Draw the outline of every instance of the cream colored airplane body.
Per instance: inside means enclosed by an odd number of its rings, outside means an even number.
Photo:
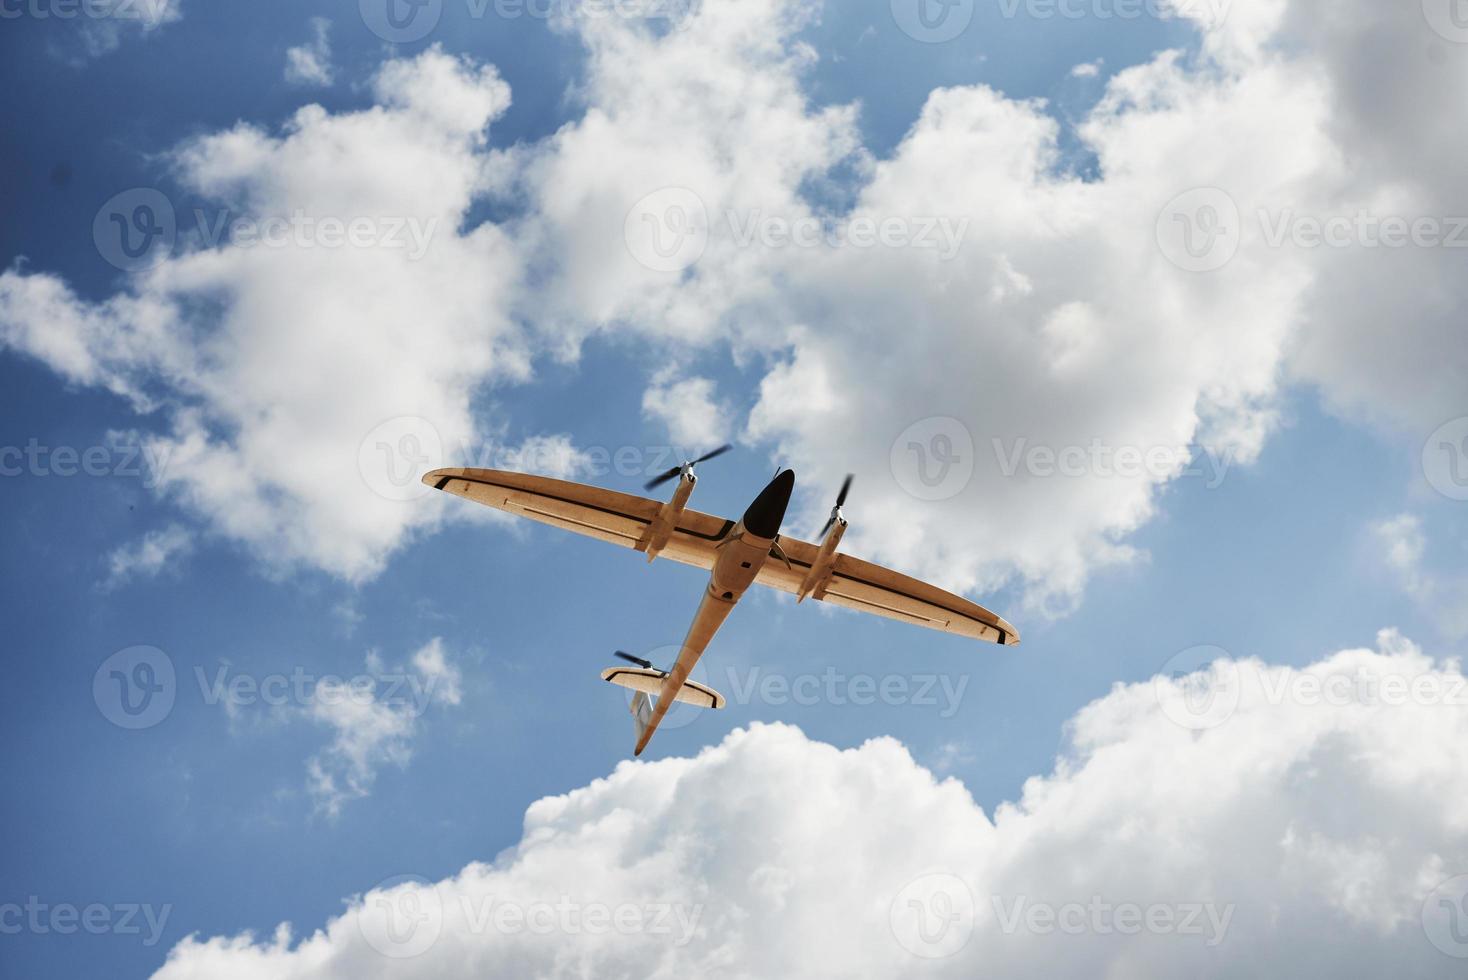
[[[639,756],[674,700],[711,708],[723,707],[723,696],[688,679],[688,675],[749,585],[758,584],[796,595],[801,602],[807,597],[942,631],[1002,645],[1018,644],[1019,636],[1011,625],[980,605],[910,577],[836,551],[847,524],[839,509],[850,480],[844,488],[819,545],[781,535],[779,530],[794,484],[793,470],[777,473],[737,522],[695,511],[686,506],[697,479],[689,462],[663,476],[680,478],[670,501],[662,501],[547,477],[485,469],[438,469],[423,476],[425,484],[491,507],[642,552],[651,560],[660,556],[711,571],[708,583],[673,667],[665,672],[627,654],[621,657],[642,665],[641,669],[614,667],[603,672],[604,679],[634,691],[632,706],[637,739],[634,753]]]

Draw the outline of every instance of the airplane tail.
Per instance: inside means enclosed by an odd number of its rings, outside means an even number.
[[[637,690],[633,696],[630,707],[634,722],[634,735],[636,744],[641,745],[645,744],[644,739],[652,720],[653,714],[651,700],[647,694]]]
[[[659,707],[665,702],[670,707],[673,702],[682,702],[704,708],[718,709],[725,706],[725,697],[711,688],[693,681],[680,681],[669,693],[663,690],[668,677],[667,672],[651,668],[610,667],[602,672],[603,679],[634,692],[629,707],[634,720],[635,738],[635,755],[640,755],[667,711]]]

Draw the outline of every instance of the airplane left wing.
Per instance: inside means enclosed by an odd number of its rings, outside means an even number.
[[[431,471],[422,478],[425,484],[505,512],[629,548],[637,549],[640,537],[662,508],[661,501],[583,484],[515,472],[470,468],[450,468]],[[735,522],[685,508],[660,556],[709,570],[717,558],[716,546]]]

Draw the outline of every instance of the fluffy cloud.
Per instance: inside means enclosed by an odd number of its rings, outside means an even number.
[[[691,454],[701,449],[715,447],[727,440],[730,410],[717,399],[715,381],[701,376],[683,376],[675,369],[669,369],[655,376],[644,394],[642,405],[644,416],[661,422],[675,445]]]
[[[158,530],[148,532],[140,540],[115,549],[108,557],[109,574],[104,586],[108,588],[117,587],[138,576],[156,576],[173,562],[187,554],[193,547],[192,534],[185,528],[175,523]]]
[[[1381,562],[1404,593],[1432,616],[1446,635],[1456,639],[1468,634],[1468,577],[1438,574],[1425,561],[1428,537],[1421,518],[1413,514],[1401,514],[1370,526],[1370,532]]]
[[[333,82],[334,70],[331,63],[331,50],[329,37],[330,20],[320,17],[310,19],[312,38],[307,44],[290,47],[286,53],[285,80],[293,84],[327,86]]]
[[[306,714],[315,722],[332,730],[332,742],[307,761],[308,787],[318,812],[332,819],[338,816],[346,802],[368,796],[382,765],[407,765],[420,718],[432,703],[458,705],[462,699],[460,670],[446,657],[441,638],[435,638],[412,655],[409,667],[388,670],[375,655],[368,658],[369,673],[351,681],[320,680],[312,691]]]
[[[799,34],[820,11],[812,0],[702,4],[671,31],[624,17],[567,18],[588,51],[580,117],[544,141],[496,154],[483,132],[509,99],[495,73],[434,51],[382,67],[373,110],[332,115],[308,106],[278,136],[247,125],[198,139],[173,155],[185,186],[254,215],[407,215],[437,230],[416,262],[399,250],[198,249],[132,276],[127,291],[87,304],[45,272],[0,277],[0,339],[44,359],[68,378],[169,407],[161,443],[176,455],[164,491],[276,564],[306,563],[358,581],[375,573],[407,534],[438,519],[433,506],[404,507],[361,490],[351,455],[376,423],[402,416],[426,419],[440,445],[466,445],[476,433],[466,394],[497,379],[524,378],[536,353],[571,355],[592,331],[631,331],[668,348],[663,364],[723,344],[763,375],[742,435],[798,468],[809,492],[793,521],[815,525],[842,473],[857,472],[852,548],[967,591],[1019,584],[1037,609],[1065,610],[1096,568],[1133,558],[1128,536],[1153,516],[1166,487],[1221,460],[1252,460],[1277,422],[1276,400],[1291,379],[1319,384],[1331,406],[1412,431],[1459,413],[1468,346],[1456,343],[1463,286],[1450,248],[1309,247],[1299,229],[1364,210],[1375,217],[1468,214],[1455,173],[1468,130],[1451,95],[1468,70],[1468,46],[1447,43],[1418,9],[1354,0],[1320,18],[1304,0],[1234,4],[1220,21],[1212,3],[1176,4],[1199,25],[1202,46],[1115,71],[1074,135],[1095,166],[1077,166],[1048,107],[975,85],[934,90],[902,142],[882,160],[861,147],[857,105],[814,105],[805,79],[817,56]],[[711,385],[653,375],[643,404],[649,417],[686,423],[690,442],[721,429]],[[423,434],[401,427],[369,444],[394,473],[420,457]],[[509,194],[523,207],[502,225],[466,225],[473,202]],[[1370,63],[1383,46],[1403,72],[1384,82]]]
[[[431,50],[410,61],[388,61],[374,80],[376,107],[333,115],[314,105],[300,109],[278,134],[245,124],[189,141],[171,154],[176,177],[186,189],[221,205],[236,220],[226,243],[193,242],[129,276],[125,290],[97,304],[83,300],[55,276],[13,269],[0,276],[0,341],[41,358],[72,382],[106,386],[146,412],[164,405],[149,444],[173,460],[160,490],[279,569],[304,563],[356,581],[372,575],[411,529],[437,521],[435,502],[400,500],[443,450],[476,443],[469,400],[487,379],[523,376],[526,361],[507,310],[519,260],[494,224],[464,228],[464,217],[484,181],[486,126],[509,105],[509,90],[495,72]]]
[[[1248,660],[1214,663],[1214,678],[1232,671],[1228,712],[1188,726],[1201,676],[1121,686],[1076,714],[1069,727],[1070,749],[1051,775],[1030,779],[1020,799],[986,814],[956,779],[937,780],[892,739],[877,739],[846,752],[808,739],[793,727],[756,725],[691,759],[623,763],[607,778],[528,808],[522,840],[490,864],[474,863],[447,880],[393,879],[351,901],[346,912],[309,936],[189,938],[175,948],[156,977],[464,977],[494,975],[797,976],[1065,976],[1454,975],[1453,945],[1448,908],[1428,899],[1439,885],[1468,870],[1468,721],[1462,675],[1389,631],[1376,650],[1347,650],[1298,671]],[[1388,698],[1384,678],[1399,678],[1451,700]]]
[[[129,34],[146,37],[165,25],[179,20],[181,16],[181,0],[102,0],[80,5],[82,15],[79,19],[77,43],[53,42],[52,53],[75,66],[83,65],[89,58],[101,56],[118,48]],[[77,7],[69,7],[71,17],[77,17]],[[58,7],[56,17],[61,18],[62,8]],[[47,9],[43,6],[34,9]]]

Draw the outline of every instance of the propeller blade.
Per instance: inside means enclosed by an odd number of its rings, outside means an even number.
[[[653,665],[650,661],[632,655],[622,651],[614,651],[614,655],[617,657],[647,669],[652,669]]]
[[[840,507],[844,505],[853,482],[854,474],[847,474],[836,499],[836,506]]]
[[[648,481],[643,488],[646,490],[651,490],[673,478],[679,475],[682,470],[682,466],[675,466]]]
[[[692,461],[695,464],[710,460],[723,454],[733,448],[731,444],[726,444],[703,455]]]
[[[817,537],[820,538],[824,538],[827,533],[835,523],[835,519],[834,516],[828,520],[821,530]]]

